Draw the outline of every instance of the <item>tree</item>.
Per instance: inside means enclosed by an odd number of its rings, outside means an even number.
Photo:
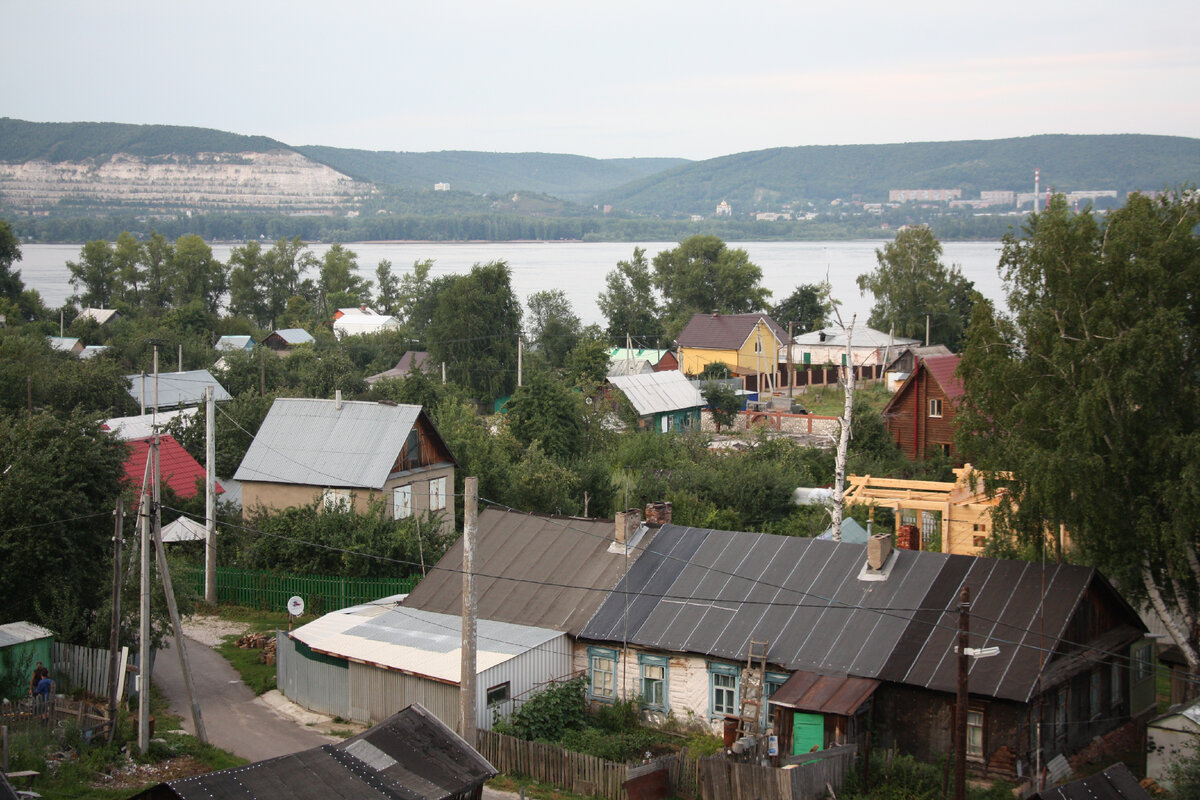
[[[18,240],[7,221],[0,220],[0,297],[6,298],[14,303],[18,303],[24,287],[19,270],[13,271],[11,266],[22,258]]]
[[[566,358],[565,367],[567,373],[574,385],[584,387],[596,386],[604,382],[610,365],[610,345],[604,338],[603,332],[595,325],[590,325],[584,328],[576,345]]]
[[[770,316],[778,323],[786,328],[789,323],[793,323],[793,331],[798,334],[821,329],[827,326],[832,307],[828,299],[829,290],[827,285],[803,284],[796,287],[795,291],[780,303],[770,309]]]
[[[546,360],[549,367],[557,369],[564,366],[567,357],[579,340],[581,325],[580,319],[572,310],[570,302],[562,289],[536,291],[527,299],[530,318],[529,341]]]
[[[123,231],[119,234],[113,250],[112,260],[117,282],[115,298],[120,305],[135,309],[140,306],[142,289],[145,278],[144,254],[142,245],[135,236],[127,231]]]
[[[538,370],[532,373],[525,384],[515,390],[508,404],[508,418],[510,429],[517,440],[528,447],[538,441],[545,453],[551,457],[562,461],[578,452],[583,433],[582,401],[579,396],[547,371]]]
[[[311,262],[311,254],[305,252],[306,246],[297,235],[292,239],[280,238],[264,256],[261,271],[261,285],[265,295],[267,317],[271,328],[281,327],[278,323],[287,310],[292,299],[311,286],[311,282],[302,282],[300,278],[302,272]],[[311,303],[314,297],[306,297],[307,301]],[[309,291],[311,295],[315,296],[315,291]]]
[[[212,249],[200,236],[192,234],[180,237],[176,241],[169,259],[170,289],[171,305],[178,308],[199,300],[210,314],[216,314],[228,284],[228,272],[226,266],[213,257]]]
[[[635,247],[632,260],[619,261],[616,268],[606,275],[606,290],[598,296],[598,304],[608,323],[606,331],[611,343],[624,342],[628,336],[653,347],[658,345],[663,335],[659,304],[654,295],[654,280],[643,248]]]
[[[446,362],[448,375],[455,381],[475,393],[478,398],[489,400],[509,394],[516,383],[517,338],[521,320],[521,306],[511,288],[511,270],[505,261],[495,261],[482,265],[475,265],[469,274],[454,276],[438,294],[436,309],[427,331],[428,349],[435,362]]]
[[[230,294],[229,305],[230,314],[245,317],[253,321],[255,325],[263,328],[270,326],[270,313],[265,285],[265,272],[266,266],[261,244],[252,240],[241,246],[232,248],[230,254],[229,290]]]
[[[144,289],[142,293],[142,307],[151,311],[167,307],[170,302],[170,265],[173,259],[174,247],[162,234],[155,232],[143,243]]]
[[[83,244],[78,261],[68,261],[66,265],[70,273],[70,283],[77,290],[71,299],[87,307],[109,308],[117,290],[118,280],[117,270],[113,262],[113,254],[112,245],[106,240],[93,240]]]
[[[386,259],[381,259],[376,268],[376,275],[377,293],[375,299],[376,310],[385,315],[394,315],[398,313],[400,306],[400,281],[392,272],[392,263]]]
[[[363,279],[357,274],[358,268],[356,254],[338,244],[333,244],[320,261],[319,269],[318,288],[326,304],[325,315],[331,315],[335,309],[342,307],[357,307],[368,301],[371,282]]]
[[[1070,534],[1074,557],[1099,568],[1133,601],[1150,602],[1183,652],[1194,675],[1200,675],[1196,612],[1200,607],[1200,560],[1197,556],[1196,520],[1200,518],[1200,311],[1200,236],[1200,202],[1193,193],[1157,200],[1134,194],[1102,224],[1089,211],[1074,215],[1061,195],[1054,197],[1044,212],[1029,217],[1022,233],[1004,236],[1001,264],[1011,316],[1000,315],[986,303],[977,304],[960,367],[966,393],[958,417],[963,454],[990,474],[989,487],[1005,491],[994,517],[996,530],[1036,554],[1044,551],[1063,525]]]
[[[922,225],[901,230],[894,240],[876,251],[878,265],[875,271],[857,277],[861,293],[871,292],[876,300],[868,320],[869,326],[886,332],[893,328],[897,337],[924,339],[927,315],[930,328],[930,343],[944,344],[953,351],[958,351],[978,293],[956,265],[947,268],[941,261],[942,247],[930,228]]]
[[[661,252],[653,258],[655,284],[665,298],[668,334],[673,336],[680,332],[693,313],[741,314],[765,310],[771,292],[760,286],[762,269],[750,262],[745,249],[729,249],[719,237],[699,234],[687,239],[674,249]]]
[[[718,434],[723,426],[727,427],[733,424],[741,407],[741,401],[736,391],[729,385],[716,381],[709,381],[703,385],[702,394],[712,413]]]

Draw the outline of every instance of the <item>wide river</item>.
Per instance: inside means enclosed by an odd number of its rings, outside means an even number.
[[[514,290],[523,302],[534,291],[561,288],[584,323],[604,323],[596,299],[605,287],[605,276],[621,260],[631,259],[635,245],[645,248],[648,258],[677,244],[672,242],[622,243],[541,242],[434,243],[364,242],[344,245],[357,255],[360,273],[373,280],[376,263],[389,259],[397,276],[410,271],[415,260],[434,259],[433,275],[467,272],[475,264],[504,259],[511,266]],[[875,250],[883,246],[884,241],[862,241],[729,243],[729,247],[742,248],[763,272],[762,285],[771,290],[773,303],[787,297],[797,285],[829,280],[846,322],[856,313],[859,325],[865,322],[874,298],[860,295],[855,278],[876,268]],[[26,244],[21,247],[23,258],[16,265],[27,288],[37,289],[48,306],[59,307],[72,293],[66,261],[79,259],[81,245],[50,245]],[[945,263],[958,265],[984,296],[1004,307],[1002,283],[998,274],[999,241],[943,243]],[[232,245],[213,245],[214,257],[227,263]],[[328,249],[328,245],[314,244],[309,248],[318,258]]]

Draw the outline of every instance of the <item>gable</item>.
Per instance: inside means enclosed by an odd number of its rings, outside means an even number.
[[[779,342],[787,342],[787,334],[767,314],[742,314],[732,315],[710,314],[694,314],[677,339],[678,347],[695,349],[740,350],[751,336],[760,322],[764,323]],[[764,335],[764,350],[767,344]]]

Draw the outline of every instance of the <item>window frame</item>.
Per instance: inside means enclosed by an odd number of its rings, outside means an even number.
[[[345,489],[326,487],[322,493],[322,511],[337,511],[343,504],[347,511],[353,506],[353,496],[350,489]]]
[[[428,483],[428,499],[430,511],[438,511],[445,510],[447,506],[446,489],[446,477],[431,478]]]
[[[501,705],[511,700],[511,681],[505,681],[485,690],[485,703],[487,708],[491,708],[495,706]],[[501,689],[503,692],[503,696],[493,700],[494,693],[498,694]]]
[[[639,665],[639,694],[643,707],[648,710],[659,711],[667,714],[670,709],[669,686],[669,657],[639,653],[638,659]],[[647,691],[647,681],[658,681],[661,694],[661,702],[655,703],[650,701]],[[647,668],[663,670],[661,678],[647,677]]]
[[[943,403],[941,398],[932,397],[934,398],[928,398],[928,417],[933,418],[943,418]]]
[[[775,717],[775,707],[770,703],[770,699],[783,685],[791,676],[785,673],[768,672],[764,675],[763,696],[763,720],[765,725],[769,727],[774,725]]]
[[[717,662],[708,662],[707,667],[709,675],[709,720],[718,720],[726,717],[738,715],[740,703],[740,667]],[[719,693],[731,693],[732,699],[729,711],[718,710],[717,699]],[[718,679],[728,679],[732,680],[732,685],[718,685]]]
[[[984,761],[986,750],[986,707],[971,704],[967,710],[967,718],[966,722],[967,732],[965,745],[966,749],[966,759],[973,761]],[[977,749],[972,746],[972,732],[977,734]]]
[[[587,690],[588,698],[600,702],[606,702],[610,703],[616,701],[616,686],[617,664],[619,653],[617,649],[589,646],[587,650],[588,662],[588,686]],[[603,675],[605,670],[597,670],[597,660],[608,662],[610,666],[609,675],[611,695],[607,696],[595,692],[596,686],[595,677],[598,671]]]
[[[413,516],[413,493],[411,484],[405,484],[405,485],[393,487],[393,520],[405,519]],[[401,504],[401,498],[406,498],[406,503]]]
[[[1124,667],[1119,663],[1114,661],[1110,665],[1110,707],[1115,709],[1124,702]]]

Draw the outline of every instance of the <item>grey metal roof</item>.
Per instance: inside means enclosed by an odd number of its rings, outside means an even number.
[[[220,338],[214,346],[214,350],[219,351],[249,350],[252,349],[255,343],[252,337],[248,335],[225,335]]]
[[[192,370],[180,372],[159,372],[157,382],[158,408],[172,408],[200,404],[203,400],[205,387],[213,386],[215,401],[231,400],[231,396],[208,370]],[[132,383],[128,391],[135,401],[140,403],[144,402],[146,408],[151,408],[155,402],[155,379],[153,374],[139,374],[125,376]]]
[[[560,630],[576,636],[622,576],[628,560],[623,552],[610,552],[615,526],[613,521],[552,517],[488,508],[479,513],[475,560],[478,614],[479,618]],[[461,537],[405,600],[404,607],[461,615],[462,579],[462,544]],[[636,550],[629,552],[628,561],[632,565],[638,554]]]
[[[418,704],[414,704],[364,732],[340,742],[234,768],[159,784],[137,797],[172,796],[188,800],[224,800],[260,798],[293,798],[300,800],[446,800],[475,789],[497,774],[497,770],[461,737]]]
[[[0,625],[0,647],[5,647],[15,644],[29,642],[54,636],[53,632],[33,623],[21,621]]]
[[[699,390],[679,371],[671,370],[646,374],[626,375],[615,375],[608,378],[610,384],[624,393],[640,416],[701,407],[705,403]]]
[[[768,661],[789,670],[804,670],[824,675],[872,678],[950,692],[956,689],[956,661],[952,658],[959,592],[965,584],[972,590],[972,646],[1000,645],[1001,655],[974,662],[970,675],[972,693],[1027,702],[1036,689],[1041,660],[1056,647],[1085,591],[1095,584],[1112,591],[1094,569],[1068,565],[1050,565],[898,550],[886,580],[859,580],[866,558],[861,545],[761,534],[706,530],[665,525],[579,635],[588,640],[622,641],[652,649],[744,660],[750,638],[769,641]],[[1130,608],[1130,625],[1142,626]]]
[[[403,448],[406,438],[421,414],[421,406],[355,401],[340,401],[308,398],[276,398],[234,476],[236,480],[284,483],[308,486],[382,488]]]
[[[292,345],[311,343],[315,342],[314,337],[305,330],[300,328],[293,328],[291,329],[281,329],[274,332],[277,335],[286,343]]]
[[[864,326],[855,326],[851,333],[852,346],[858,348],[897,347],[920,344],[919,340],[895,336]],[[841,327],[829,327],[798,335],[793,338],[793,345],[845,346],[845,334]],[[822,334],[826,335],[824,341],[820,338]]]

